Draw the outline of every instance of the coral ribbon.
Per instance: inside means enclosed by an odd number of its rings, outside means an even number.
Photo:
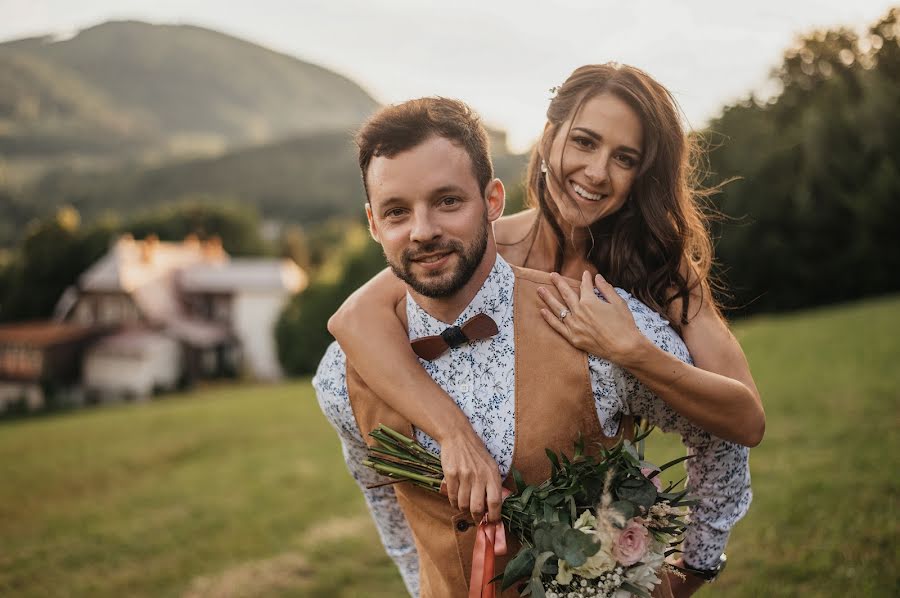
[[[502,522],[492,523],[488,521],[486,514],[478,526],[475,545],[473,549],[471,573],[468,598],[496,598],[496,585],[491,583],[491,579],[495,576],[495,556],[505,555],[507,551],[505,529]],[[510,492],[505,490],[504,497]]]
[[[492,584],[491,580],[495,575],[495,556],[501,556],[507,554],[507,546],[504,526],[502,522],[490,523],[485,513],[476,531],[476,540],[473,549],[472,564],[468,598],[496,598],[496,584]],[[446,482],[442,481],[439,492],[444,496],[448,496]],[[511,491],[505,488],[501,488],[503,501],[510,495]]]

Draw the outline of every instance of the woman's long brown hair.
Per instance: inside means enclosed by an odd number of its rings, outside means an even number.
[[[613,94],[634,109],[642,123],[644,139],[643,157],[629,197],[621,209],[589,226],[592,240],[584,256],[609,282],[630,292],[647,305],[665,316],[671,303],[677,299],[682,300],[679,322],[671,322],[678,332],[689,321],[691,292],[699,285],[718,313],[710,288],[710,272],[713,254],[706,216],[700,203],[709,192],[696,185],[695,159],[700,156],[696,142],[686,136],[681,126],[676,103],[670,92],[641,70],[629,66],[610,64],[581,66],[559,87],[547,110],[548,128],[532,153],[527,172],[527,205],[539,209],[534,235],[542,219],[548,224],[557,240],[555,271],[561,271],[566,243],[565,235],[554,211],[550,208],[545,177],[561,172],[561,164],[551,164],[546,174],[541,171],[542,160],[563,123],[573,118],[586,101],[602,93]]]

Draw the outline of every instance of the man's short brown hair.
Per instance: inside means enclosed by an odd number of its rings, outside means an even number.
[[[392,158],[400,153],[414,148],[432,136],[445,138],[461,146],[470,157],[474,175],[483,194],[494,175],[487,133],[478,115],[466,104],[457,100],[439,97],[424,97],[385,107],[370,118],[356,135],[359,165],[367,195],[368,191],[366,176],[370,162],[375,157]]]

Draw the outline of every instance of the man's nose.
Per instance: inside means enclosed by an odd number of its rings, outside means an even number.
[[[412,227],[410,233],[410,240],[418,242],[428,242],[440,236],[441,232],[440,226],[430,214],[426,212],[421,212],[414,215]]]

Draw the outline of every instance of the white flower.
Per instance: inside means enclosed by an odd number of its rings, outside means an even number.
[[[581,531],[593,530],[596,529],[597,523],[596,519],[589,510],[585,510],[574,523],[572,527]]]
[[[555,579],[560,585],[568,585],[572,580],[572,570],[564,560],[560,559],[558,562],[558,572]]]
[[[644,561],[626,570],[625,579],[632,584],[646,589],[651,592],[655,586],[662,581],[657,575],[664,563],[664,557],[660,554],[651,552],[645,556]]]

